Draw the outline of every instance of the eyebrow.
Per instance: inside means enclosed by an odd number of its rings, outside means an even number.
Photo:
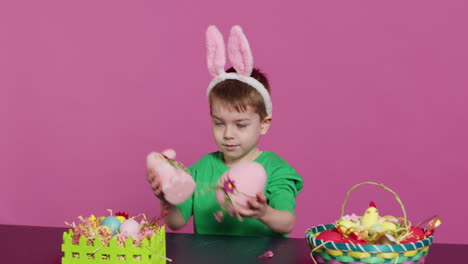
[[[250,121],[250,119],[248,118],[242,118],[244,119],[239,119],[233,121],[235,122]],[[212,117],[219,120],[224,121],[223,119],[216,116],[217,115],[212,115]]]

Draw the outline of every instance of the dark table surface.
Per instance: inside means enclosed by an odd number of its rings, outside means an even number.
[[[172,259],[174,264],[201,263],[205,264],[218,263],[232,264],[266,263],[270,264],[283,263],[313,263],[309,255],[310,249],[305,239],[293,238],[253,237],[221,236],[167,233],[167,256]],[[5,225],[0,225],[0,263],[5,264],[23,263],[46,264],[57,264],[61,262],[62,254],[61,250],[62,236],[66,228]],[[468,252],[468,245],[454,244],[435,244],[431,246],[426,264],[468,263],[465,256]],[[270,250],[275,254],[272,258],[264,258],[260,259],[257,257]]]

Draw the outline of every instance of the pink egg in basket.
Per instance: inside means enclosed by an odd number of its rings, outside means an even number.
[[[232,206],[232,204],[226,204],[226,195],[230,196],[235,206],[247,206],[247,201],[250,197],[255,198],[257,193],[263,192],[266,184],[266,172],[262,165],[253,161],[248,161],[244,162],[241,162],[227,170],[218,181],[218,188],[216,192],[216,198],[218,203],[232,214],[234,213]]]
[[[141,229],[140,225],[136,220],[132,219],[128,219],[121,223],[119,230],[123,237],[126,238],[130,237],[135,240],[138,239],[138,233],[139,233]]]
[[[196,185],[192,177],[184,166],[179,162],[175,160],[176,152],[171,148],[160,153],[154,152],[147,155],[147,166],[149,170],[153,170],[156,176],[160,179],[165,199],[172,204],[180,204],[189,198],[194,192]]]

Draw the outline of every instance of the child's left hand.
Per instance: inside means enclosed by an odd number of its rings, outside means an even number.
[[[264,217],[266,213],[269,206],[267,203],[267,201],[266,197],[263,192],[258,192],[255,198],[250,198],[247,202],[248,207],[242,206],[236,206],[236,209],[240,216],[245,217],[249,217],[257,219]]]

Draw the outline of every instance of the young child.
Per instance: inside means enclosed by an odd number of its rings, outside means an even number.
[[[258,146],[260,137],[266,134],[270,126],[272,118],[272,105],[270,97],[270,88],[267,78],[259,71],[253,68],[253,60],[247,40],[239,26],[232,28],[228,44],[228,55],[234,68],[224,71],[226,61],[224,43],[221,33],[213,25],[207,29],[207,55],[209,71],[214,77],[207,90],[212,120],[212,128],[214,139],[220,151],[207,154],[189,168],[192,176],[197,184],[197,190],[188,200],[176,206],[168,203],[164,198],[158,179],[152,172],[148,172],[148,179],[156,196],[161,200],[161,208],[166,208],[169,212],[165,219],[167,225],[174,230],[182,228],[193,214],[195,233],[206,234],[241,235],[249,236],[270,235],[286,235],[292,231],[295,223],[295,198],[303,186],[303,180],[291,166],[273,152],[261,151]],[[237,210],[243,221],[227,216],[221,221],[220,206],[216,200],[214,192],[203,193],[199,192],[208,186],[214,186],[224,172],[241,161],[256,161],[264,167],[267,175],[265,191],[248,200],[248,207],[239,206]]]

